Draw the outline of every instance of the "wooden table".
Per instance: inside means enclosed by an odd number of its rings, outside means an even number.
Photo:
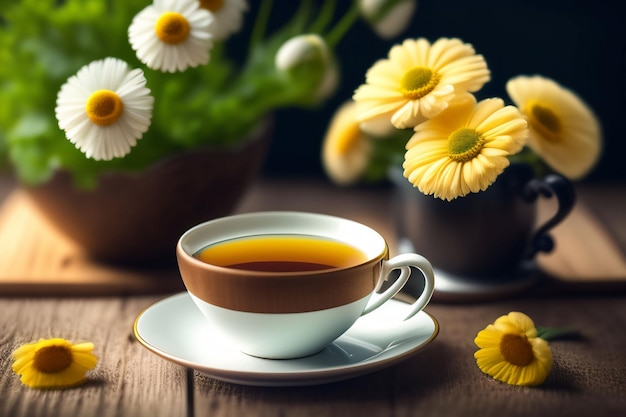
[[[87,280],[97,270],[100,293],[91,287],[81,294],[77,286],[46,287],[50,293],[28,292],[28,286],[0,286],[0,416],[281,416],[438,416],[621,415],[626,409],[626,274],[622,271],[626,241],[626,185],[605,185],[580,187],[579,194],[586,211],[576,214],[576,227],[568,227],[557,233],[557,245],[566,246],[569,240],[583,232],[585,247],[569,246],[569,254],[546,261],[547,267],[566,273],[554,279],[547,279],[524,293],[509,298],[473,303],[432,302],[425,310],[439,322],[441,332],[429,346],[397,365],[344,381],[305,387],[252,387],[221,382],[168,361],[147,351],[133,336],[133,323],[137,315],[156,301],[183,289],[175,271],[163,274],[152,288],[145,288],[146,276],[134,271],[125,273],[141,282],[122,295],[119,285],[106,292],[106,280],[123,272],[75,261]],[[538,325],[577,328],[583,339],[551,342],[555,364],[546,382],[539,388],[512,387],[495,381],[478,371],[473,358],[475,334],[499,316],[513,310],[528,313]],[[280,209],[318,211],[349,217],[373,226],[393,242],[393,230],[387,218],[392,199],[387,188],[339,189],[323,181],[259,179],[237,211]],[[11,370],[11,353],[18,345],[42,338],[55,337],[93,341],[100,361],[84,386],[62,391],[42,391],[25,388]],[[60,273],[53,253],[48,251],[52,274]],[[63,296],[63,288],[71,290]]]

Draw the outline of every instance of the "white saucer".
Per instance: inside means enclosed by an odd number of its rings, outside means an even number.
[[[538,282],[539,276],[536,269],[528,268],[521,268],[513,274],[497,278],[490,278],[468,277],[460,276],[435,268],[435,291],[433,295],[433,301],[454,302],[480,302],[506,298],[519,294],[526,290]]]
[[[510,297],[525,291],[537,283],[540,277],[539,270],[534,261],[527,261],[519,266],[517,270],[510,274],[497,277],[480,277],[474,276],[470,277],[451,273],[434,266],[435,280],[435,289],[431,302],[482,302]],[[398,253],[416,252],[409,238],[401,238],[398,242]],[[422,292],[421,288],[411,289],[412,280],[407,285],[403,290],[413,296]]]
[[[209,333],[206,320],[189,297],[188,293],[184,292],[159,301],[139,314],[134,324],[134,334],[141,344],[154,353],[180,365],[200,371],[215,379],[244,385],[279,386],[313,385],[346,379],[374,371],[396,363],[412,355],[429,343],[437,336],[439,329],[437,321],[425,311],[403,322],[399,321],[408,308],[408,304],[401,301],[391,300],[375,311],[362,317],[347,332],[318,354],[303,358],[287,360],[275,360],[261,359],[244,354],[220,341],[219,335]]]

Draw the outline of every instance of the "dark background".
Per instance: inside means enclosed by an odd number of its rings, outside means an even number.
[[[320,160],[321,143],[329,121],[334,111],[364,80],[366,70],[378,59],[385,57],[390,47],[406,38],[425,37],[432,42],[440,37],[456,37],[473,45],[476,51],[484,56],[491,71],[491,80],[478,94],[480,98],[497,96],[510,103],[505,88],[506,81],[514,76],[539,74],[551,78],[575,92],[594,109],[602,124],[604,135],[604,148],[601,160],[584,181],[616,182],[626,180],[626,168],[622,159],[626,152],[626,138],[622,133],[622,124],[626,118],[623,113],[625,96],[626,58],[625,40],[626,8],[623,1],[539,0],[514,1],[460,0],[420,0],[411,25],[403,34],[389,41],[380,40],[361,20],[338,45],[337,55],[342,65],[342,79],[339,91],[320,108],[311,110],[289,109],[278,111],[276,133],[263,172],[269,176],[306,176],[325,177]],[[274,25],[291,15],[295,6],[292,2],[275,0],[272,15]],[[252,4],[247,18],[250,25],[256,9],[256,4]],[[338,10],[345,10],[348,1],[338,1]]]

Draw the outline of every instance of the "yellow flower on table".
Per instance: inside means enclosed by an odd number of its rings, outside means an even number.
[[[538,336],[537,330],[532,320],[525,314],[518,312],[510,312],[509,314],[499,317],[495,322],[479,332],[474,341],[480,349],[475,352],[474,356],[481,371],[500,381],[513,385],[534,386],[543,383],[550,371],[552,364],[552,353],[547,342]]]
[[[458,94],[478,91],[490,78],[490,73],[482,56],[476,54],[472,46],[457,39],[440,38],[431,45],[429,41],[423,38],[405,40],[402,44],[392,47],[386,59],[377,61],[366,73],[366,82],[355,91],[353,98],[359,105],[359,122],[384,117],[389,119],[394,126],[401,129],[414,126],[426,119],[434,117],[447,108],[450,101]]]
[[[499,98],[485,99],[478,103],[472,94],[467,93],[456,98],[445,111],[438,116],[416,126],[412,137],[406,145],[405,160],[403,164],[404,176],[424,194],[450,201],[473,192],[484,191],[510,163],[508,157],[520,151],[523,147],[528,135],[527,123],[517,108],[513,106],[504,106],[504,102]]]
[[[14,351],[12,355],[15,361],[12,366],[13,371],[21,377],[21,382],[32,388],[66,388],[78,385],[86,381],[85,374],[96,366],[98,359],[93,353],[94,345],[89,342],[74,344],[62,338],[54,338],[52,339],[41,339],[36,342],[23,345]]]
[[[527,118],[530,130],[529,147],[547,163],[554,170],[571,179],[579,179],[585,175],[594,167],[601,154],[602,136],[599,122],[593,112],[577,95],[550,79],[540,76],[527,77],[521,76],[509,80],[506,86],[508,94]]]

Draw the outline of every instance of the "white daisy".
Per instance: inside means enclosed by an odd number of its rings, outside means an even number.
[[[68,139],[89,158],[104,160],[125,156],[149,128],[151,121],[154,99],[150,94],[143,72],[139,69],[130,69],[126,62],[110,57],[103,60],[95,61],[83,67],[62,86],[58,94],[55,111],[59,126],[65,132]]]
[[[413,0],[360,0],[358,3],[360,12],[377,35],[384,39],[391,39],[397,36],[407,28],[411,22],[417,7],[417,1]]]
[[[153,4],[145,8],[135,16],[128,30],[129,40],[139,59],[151,69],[168,72],[183,71],[189,67],[208,64],[212,45],[212,23],[214,19],[210,12],[200,7],[198,0],[154,0]]]
[[[216,40],[222,40],[226,38],[230,35],[239,31],[243,22],[243,13],[248,10],[248,3],[244,0],[200,0],[200,6],[212,13],[215,19],[214,23],[211,28],[211,32]]]

